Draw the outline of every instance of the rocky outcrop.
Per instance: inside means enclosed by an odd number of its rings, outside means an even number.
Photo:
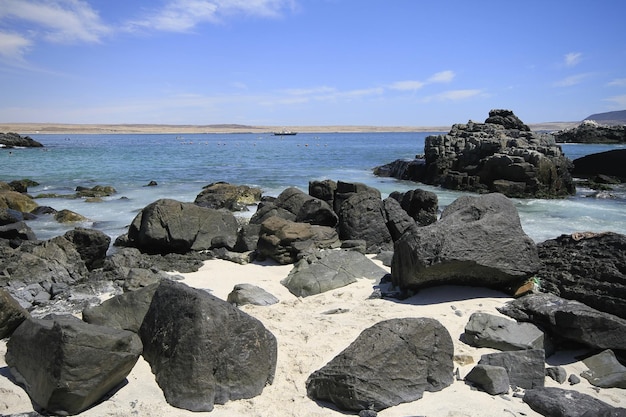
[[[7,133],[0,133],[0,148],[5,148],[28,147],[42,147],[44,145],[28,136],[22,136],[16,133],[9,132]]]
[[[223,404],[230,400],[251,398],[260,394],[266,385],[272,383],[276,367],[277,349],[276,339],[259,321],[226,302],[202,290],[194,289],[182,284],[164,280],[159,284],[139,332],[144,345],[144,357],[149,363],[169,405],[193,411],[211,411],[215,404]]]
[[[570,143],[606,143],[610,144],[621,143],[626,143],[626,125],[619,125],[613,126],[601,125],[593,121],[586,120],[577,126],[571,129],[564,130],[554,133],[557,142]]]
[[[520,321],[532,322],[551,334],[559,337],[586,345],[593,348],[622,350],[626,345],[626,320],[610,314],[601,312],[577,301],[566,300],[552,294],[544,293],[530,294],[507,303],[498,309],[501,313]]]
[[[504,351],[534,349],[544,349],[550,346],[544,333],[538,327],[531,323],[521,323],[498,316],[480,312],[476,312],[471,315],[465,328],[463,336],[463,340],[472,346],[481,347],[488,347]]]
[[[194,203],[200,206],[209,208],[218,209],[223,208],[232,211],[248,211],[248,206],[256,204],[260,201],[262,192],[260,188],[243,185],[236,185],[223,182],[215,182],[204,187],[201,193],[197,195]]]
[[[466,124],[454,124],[448,134],[426,137],[422,169],[418,163],[411,164],[405,161],[401,164],[397,162],[383,168],[379,167],[374,171],[379,175],[392,173],[398,178],[414,180],[450,189],[479,192],[499,192],[510,197],[527,198],[553,198],[564,197],[575,193],[575,187],[570,172],[572,165],[550,135],[531,132],[510,110],[492,110],[485,123],[477,123],[470,121]],[[410,176],[399,167],[412,168],[414,176]]]
[[[609,232],[603,233],[594,233],[588,232],[561,236],[538,244],[538,253],[541,260],[541,267],[537,274],[541,279],[541,286],[544,291],[552,293],[566,299],[576,300],[596,309],[626,319],[626,235]]]
[[[435,392],[444,389],[453,382],[453,344],[449,333],[438,321],[428,318],[407,318],[382,321],[363,331],[354,342],[322,368],[312,373],[306,381],[307,395],[312,399],[331,402],[341,409],[353,411],[371,410],[378,411],[402,403],[417,400],[423,396],[424,391]],[[394,360],[381,360],[381,358],[397,358]]]
[[[618,178],[622,181],[626,181],[626,164],[623,163],[626,161],[626,149],[615,149],[609,151],[587,155],[573,161],[574,168],[572,173],[575,177],[582,178],[589,178],[593,179],[602,175]]]
[[[299,297],[305,297],[317,294],[348,285],[357,281],[357,279],[366,278],[378,281],[388,273],[379,267],[364,255],[358,252],[349,250],[332,250],[330,251],[320,251],[297,262],[286,278],[281,282],[293,294]]]
[[[392,261],[392,282],[401,289],[414,290],[424,287],[447,284],[482,286],[498,289],[506,289],[520,283],[532,275],[539,267],[536,245],[525,233],[522,229],[517,211],[510,200],[500,194],[489,194],[480,197],[462,196],[444,209],[439,221],[428,226],[411,228],[395,244],[395,249]]]
[[[13,376],[23,386],[34,403],[53,414],[66,415],[77,414],[99,401],[104,395],[122,382],[131,370],[141,354],[142,346],[138,336],[132,332],[88,324],[70,316],[54,316],[46,320],[30,319],[23,322],[15,331],[7,344],[6,361]]]
[[[567,390],[554,387],[541,387],[525,391],[523,401],[529,405],[532,410],[544,416],[551,417],[626,417],[626,409],[614,407],[590,395],[571,390]]]
[[[169,199],[161,199],[146,206],[133,220],[128,230],[128,244],[147,253],[185,253],[191,251],[198,251],[222,247],[233,248],[237,240],[238,225],[237,221],[232,213],[198,206],[192,203],[185,203]]]

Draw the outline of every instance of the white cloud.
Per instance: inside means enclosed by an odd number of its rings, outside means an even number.
[[[576,66],[580,61],[582,57],[582,53],[578,52],[573,52],[566,54],[564,58],[565,66],[570,67]]]
[[[73,43],[78,42],[99,42],[102,36],[110,32],[110,28],[101,21],[98,14],[86,1],[77,0],[3,0],[0,10],[0,20],[11,19],[26,22],[29,27],[29,31],[35,38],[40,37],[51,42]]]
[[[446,83],[450,82],[454,79],[455,75],[456,74],[452,71],[448,70],[440,72],[439,72],[435,74],[428,79],[428,82],[433,83]]]
[[[275,17],[280,16],[282,10],[293,6],[293,0],[170,0],[164,7],[139,20],[130,21],[127,25],[127,29],[142,28],[174,32],[187,32],[202,23],[210,22],[215,23],[227,16],[240,14],[245,15],[263,17]]]
[[[482,90],[478,89],[461,89],[457,90],[452,90],[446,91],[431,97],[427,98],[427,101],[433,100],[440,101],[457,101],[466,99],[477,96],[482,94]]]
[[[606,86],[611,86],[626,87],[626,78],[622,78],[620,79],[615,79],[606,84],[608,85]]]
[[[619,96],[615,96],[604,99],[604,101],[608,101],[614,103],[615,103],[616,107],[621,108],[626,108],[626,95],[621,95]]]
[[[23,61],[23,56],[32,44],[32,41],[18,34],[0,32],[0,57],[10,61]]]
[[[554,83],[553,86],[558,87],[567,87],[579,84],[586,78],[590,75],[588,74],[577,74],[565,78]]]
[[[389,85],[389,88],[393,90],[406,91],[414,91],[419,89],[423,87],[425,84],[424,82],[413,80],[415,81],[399,81]]]

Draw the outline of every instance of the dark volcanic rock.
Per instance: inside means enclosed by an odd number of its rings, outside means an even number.
[[[600,353],[583,360],[583,363],[590,369],[580,374],[593,385],[602,388],[621,388],[626,389],[626,367],[621,364],[617,359],[613,351],[608,349]]]
[[[232,211],[248,211],[248,206],[256,204],[260,201],[262,192],[260,188],[243,185],[236,185],[223,182],[216,182],[203,187],[203,191],[197,195],[194,203],[200,206],[209,208],[218,209],[223,208]]]
[[[277,349],[276,339],[259,321],[226,302],[202,290],[194,289],[182,284],[164,280],[159,284],[140,330],[140,335],[144,344],[144,357],[149,362],[168,403],[174,406],[194,411],[211,411],[216,403],[223,404],[228,401],[253,397],[260,394],[266,385],[272,383],[276,367]]]
[[[368,278],[378,281],[388,273],[364,255],[356,251],[338,250],[330,251],[322,251],[300,260],[281,283],[293,294],[299,297],[304,297],[313,295],[351,284],[361,278]]]
[[[91,270],[102,267],[111,241],[111,238],[103,232],[94,229],[76,228],[65,233],[64,237],[75,245],[76,248],[88,269]]]
[[[222,247],[233,248],[237,240],[238,223],[232,213],[198,206],[192,203],[184,203],[169,199],[161,199],[146,206],[135,218],[130,225],[128,233],[129,244],[147,253],[184,253]]]
[[[626,182],[626,149],[616,149],[609,151],[587,155],[573,160],[574,168],[572,173],[575,177],[586,178],[592,178],[601,175],[606,175],[618,178]]]
[[[605,349],[623,349],[626,345],[626,320],[616,316],[596,310],[577,301],[567,300],[552,294],[540,293],[536,294],[530,294],[507,303],[497,310],[519,321],[530,321],[552,334],[596,348]]]
[[[506,289],[510,286],[520,283],[533,274],[540,267],[535,243],[523,232],[517,211],[510,200],[500,194],[488,194],[480,197],[466,196],[460,197],[446,208],[438,222],[424,227],[414,227],[403,235],[395,244],[395,251],[392,262],[392,282],[404,289],[417,289],[434,285],[451,284],[482,286],[498,289]]]
[[[505,368],[499,366],[483,365],[477,365],[466,375],[465,380],[475,384],[491,395],[496,395],[506,393],[509,391],[510,384],[507,371]]]
[[[7,133],[0,133],[0,144],[7,148],[24,147],[43,147],[43,144],[36,141],[28,136],[22,136],[16,133],[9,132]]]
[[[390,250],[393,246],[391,234],[386,224],[387,220],[383,202],[380,197],[370,192],[364,192],[352,193],[349,197],[345,199],[339,207],[339,221],[338,232],[341,240],[364,240],[366,243],[366,249],[368,253],[376,253],[382,250]]]
[[[10,336],[21,323],[29,317],[29,313],[23,308],[20,305],[4,288],[0,288],[0,340]]]
[[[294,187],[289,187],[279,194],[274,203],[278,207],[286,210],[295,215],[295,221],[317,225],[332,227],[337,225],[338,219],[332,207],[325,201],[310,195]]]
[[[489,117],[485,121],[486,124],[490,123],[504,126],[507,129],[514,129],[522,131],[530,131],[530,128],[519,119],[511,110],[499,109],[494,109],[489,111]]]
[[[478,365],[487,365],[504,367],[507,371],[509,379],[511,385],[527,389],[539,387],[543,387],[545,382],[545,355],[543,349],[532,349],[530,350],[524,350],[495,353],[482,355]]]
[[[532,349],[546,349],[546,344],[545,335],[538,327],[531,323],[521,323],[498,316],[480,312],[476,312],[471,315],[468,323],[465,327],[464,336],[464,341],[473,346],[480,347],[488,347],[504,351]]]
[[[538,251],[541,262],[541,268],[537,274],[541,279],[541,286],[544,291],[552,293],[564,298],[579,301],[591,307],[626,319],[626,235],[609,232],[603,233],[591,233],[587,232],[561,236],[538,244]]]
[[[447,330],[436,320],[428,318],[405,318],[382,321],[363,331],[354,342],[322,368],[311,374],[306,383],[308,396],[316,400],[333,402],[339,409],[355,411],[370,409],[377,411],[402,403],[414,401],[422,397],[424,391],[435,392],[443,389],[453,383],[453,347],[452,340]]]
[[[600,125],[592,121],[585,120],[581,124],[574,128],[561,131],[554,134],[556,139],[559,142],[584,143],[626,143],[626,125],[608,126]]]
[[[0,238],[18,242],[20,243],[23,241],[28,240],[33,241],[37,240],[36,235],[26,222],[22,221],[17,222],[4,225],[0,225]]]
[[[62,415],[77,414],[94,404],[113,388],[122,383],[137,361],[142,350],[142,345],[137,335],[131,332],[87,324],[71,316],[55,316],[43,320],[31,319],[24,321],[15,331],[7,344],[6,360],[11,372],[19,383],[23,385],[32,400],[41,407],[53,413]]]
[[[418,225],[423,226],[434,223],[437,219],[438,215],[438,198],[436,194],[432,192],[419,189],[415,189],[403,193],[397,192],[392,192],[389,197],[396,199],[404,210],[416,221]]]
[[[566,390],[554,387],[543,387],[526,390],[523,401],[529,405],[531,409],[544,416],[549,417],[592,417],[605,416],[622,417],[626,416],[626,409],[620,408],[616,408],[598,399],[586,394],[571,390]]]

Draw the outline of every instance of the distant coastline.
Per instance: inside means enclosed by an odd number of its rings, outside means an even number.
[[[195,125],[136,124],[70,124],[48,123],[0,123],[0,132],[14,132],[25,135],[30,134],[199,134],[203,133],[214,134],[250,133],[259,134],[270,134],[275,131],[285,129],[301,133],[355,133],[378,132],[448,132],[451,126],[370,126],[348,125],[316,126],[262,126],[227,124]],[[575,127],[580,122],[546,122],[548,123],[529,124],[532,130],[544,130],[553,131]]]

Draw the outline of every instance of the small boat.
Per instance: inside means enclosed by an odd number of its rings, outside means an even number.
[[[298,133],[293,131],[287,130],[281,130],[283,131],[274,132],[272,133],[276,136],[290,136],[295,135]]]

